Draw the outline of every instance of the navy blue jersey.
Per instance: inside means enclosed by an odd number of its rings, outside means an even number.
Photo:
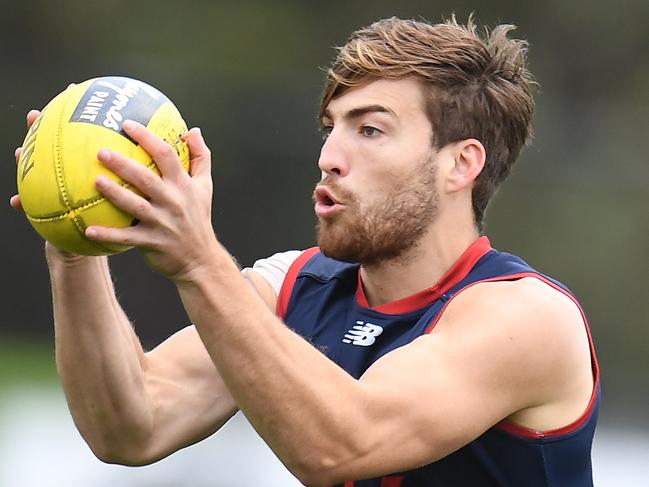
[[[370,307],[364,294],[358,265],[338,261],[325,257],[315,248],[304,251],[288,271],[278,298],[277,314],[293,329],[357,379],[380,357],[432,330],[450,301],[459,293],[477,283],[535,277],[567,295],[579,306],[573,294],[560,283],[539,273],[518,257],[492,249],[487,237],[479,237],[435,286],[407,298],[375,307]],[[599,372],[593,344],[589,333],[594,383],[592,396],[586,411],[574,422],[556,430],[536,431],[506,420],[495,425],[473,441],[442,459],[417,469],[381,478],[346,482],[343,487],[481,486],[592,486],[591,449],[599,405]]]

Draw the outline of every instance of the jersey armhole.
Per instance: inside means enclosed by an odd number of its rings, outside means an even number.
[[[282,319],[284,319],[288,310],[288,307],[295,283],[299,273],[307,262],[319,251],[319,247],[312,247],[303,251],[290,266],[284,279],[278,296],[276,308],[276,315]]]

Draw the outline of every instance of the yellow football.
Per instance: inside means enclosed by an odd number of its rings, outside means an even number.
[[[102,196],[95,187],[96,176],[103,174],[134,191],[129,185],[99,162],[97,154],[100,149],[109,148],[127,156],[158,172],[156,165],[147,152],[125,135],[121,123],[128,119],[137,121],[169,143],[178,155],[185,169],[189,170],[189,149],[180,137],[188,131],[187,126],[175,105],[160,91],[139,80],[118,76],[96,77],[70,86],[51,100],[28,131],[23,143],[17,169],[17,185],[23,210],[34,229],[45,239],[61,250],[83,255],[105,255],[119,253],[130,247],[99,243],[86,239],[84,231],[90,225],[125,227],[135,224],[134,218],[116,207]]]

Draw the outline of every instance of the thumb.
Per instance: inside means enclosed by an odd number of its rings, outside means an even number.
[[[211,152],[209,148],[205,143],[200,128],[194,127],[184,136],[184,139],[188,145],[190,156],[190,174],[192,177],[210,175],[211,171]]]

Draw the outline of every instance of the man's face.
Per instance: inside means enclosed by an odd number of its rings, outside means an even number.
[[[436,153],[432,146],[432,128],[424,110],[422,89],[418,81],[411,79],[373,81],[351,90],[331,101],[322,120],[323,128],[328,135],[322,148],[319,161],[322,177],[314,192],[315,210],[318,220],[318,244],[325,255],[341,260],[360,263],[369,266],[383,261],[400,257],[420,240],[436,216],[438,195],[435,185]]]

